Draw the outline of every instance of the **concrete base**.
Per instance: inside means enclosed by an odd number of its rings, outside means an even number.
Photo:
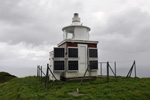
[[[74,72],[65,72],[62,76],[66,78],[74,78],[83,77],[85,72],[84,73]],[[90,76],[94,76],[92,77],[96,76],[95,77],[97,76],[97,71],[92,71],[89,73],[88,71],[85,76],[87,77]]]
[[[61,81],[74,80],[80,80],[84,78],[82,77],[78,77],[68,78],[61,76],[60,79]],[[98,77],[94,76],[89,77],[91,76],[85,76],[84,80],[89,80],[91,77],[91,80],[96,80],[96,78]]]

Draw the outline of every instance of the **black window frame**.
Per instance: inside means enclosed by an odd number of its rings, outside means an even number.
[[[64,58],[65,56],[65,48],[59,47],[55,47],[54,50],[54,58]],[[60,55],[61,53],[61,56],[56,56],[56,51],[55,50],[57,49],[63,49],[63,53],[62,53],[59,52]],[[58,55],[58,54],[57,54],[57,55]]]
[[[77,60],[68,60],[68,70],[71,71],[77,71],[79,68],[79,61]],[[77,66],[73,67],[75,68],[69,68],[74,66],[70,66],[70,62],[73,62],[71,63],[76,62],[77,62]]]
[[[54,60],[54,71],[64,71],[65,69],[65,61],[63,60]],[[56,62],[63,62],[63,66],[60,66],[64,68],[56,68],[55,64],[56,65],[55,61]],[[58,66],[58,65],[57,64],[57,66]]]
[[[98,70],[98,60],[90,60],[89,63],[91,71],[92,70]],[[95,64],[96,61],[96,67],[94,66]],[[91,62],[92,62],[92,63],[91,64]]]
[[[98,49],[96,48],[88,48],[88,57],[91,58],[98,58]],[[96,50],[96,54],[92,55],[90,55],[94,53],[90,50]],[[95,55],[96,55],[96,56],[95,57]]]
[[[78,58],[78,52],[79,54],[78,48],[79,47],[68,47],[68,58]],[[77,49],[76,55],[74,56],[70,55],[70,50],[72,49]]]

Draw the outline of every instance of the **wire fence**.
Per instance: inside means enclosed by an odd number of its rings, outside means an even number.
[[[54,73],[52,71],[49,66],[49,64],[47,64],[46,75],[44,72],[43,73],[42,66],[38,65],[37,68],[37,77],[39,81],[40,79],[41,83],[43,82],[45,83],[45,87],[48,89],[49,88],[48,85],[50,82],[50,74],[55,80],[55,82],[56,80],[58,84],[61,85],[61,81],[56,78]],[[116,68],[117,70],[116,64],[117,66],[117,62],[98,62],[100,65],[100,76],[103,76],[103,66],[106,70],[106,76],[107,82],[109,82],[110,72],[112,73],[115,79],[117,79],[117,72]],[[133,63],[130,68],[129,71],[126,76],[127,78],[131,77],[133,71],[134,69],[134,75],[135,73],[134,77],[136,78],[137,77],[136,72],[136,63],[134,60]],[[83,80],[84,80],[87,73],[88,71],[89,73],[89,79],[91,84],[92,78],[90,72],[91,74],[91,69],[89,64],[87,68],[88,69],[86,69],[84,74],[82,78],[81,77],[80,85],[82,84]],[[114,63],[114,67],[113,69],[111,65],[110,64],[110,63]],[[105,65],[105,66],[102,65],[106,64]]]

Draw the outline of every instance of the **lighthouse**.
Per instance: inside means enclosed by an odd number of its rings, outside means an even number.
[[[86,76],[87,78],[89,75],[95,77],[97,76],[98,68],[98,49],[97,47],[98,41],[94,41],[90,40],[89,33],[91,29],[87,26],[83,25],[80,21],[79,15],[78,13],[74,13],[74,16],[73,16],[71,25],[66,26],[62,28],[63,34],[63,40],[56,46],[58,47],[54,47],[53,51],[50,52],[50,68],[55,76],[58,80],[64,79],[75,78],[83,77],[84,74],[87,69],[88,67],[89,69],[87,73]],[[54,79],[53,75],[50,75],[50,79],[53,80],[55,80]]]

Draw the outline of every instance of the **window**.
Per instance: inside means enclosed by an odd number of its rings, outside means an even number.
[[[67,39],[72,39],[73,37],[73,33],[67,33]]]
[[[78,70],[78,61],[68,61],[68,70]]]
[[[78,58],[78,48],[68,48],[68,57]]]
[[[90,69],[98,69],[98,61],[94,60],[95,61],[89,61],[90,65]]]
[[[54,70],[64,70],[64,61],[54,61]]]
[[[58,57],[64,57],[64,55],[65,49],[63,48],[54,48],[54,57],[60,58]]]
[[[89,48],[89,57],[92,58],[97,58],[98,57],[97,54],[97,49],[95,48]]]

